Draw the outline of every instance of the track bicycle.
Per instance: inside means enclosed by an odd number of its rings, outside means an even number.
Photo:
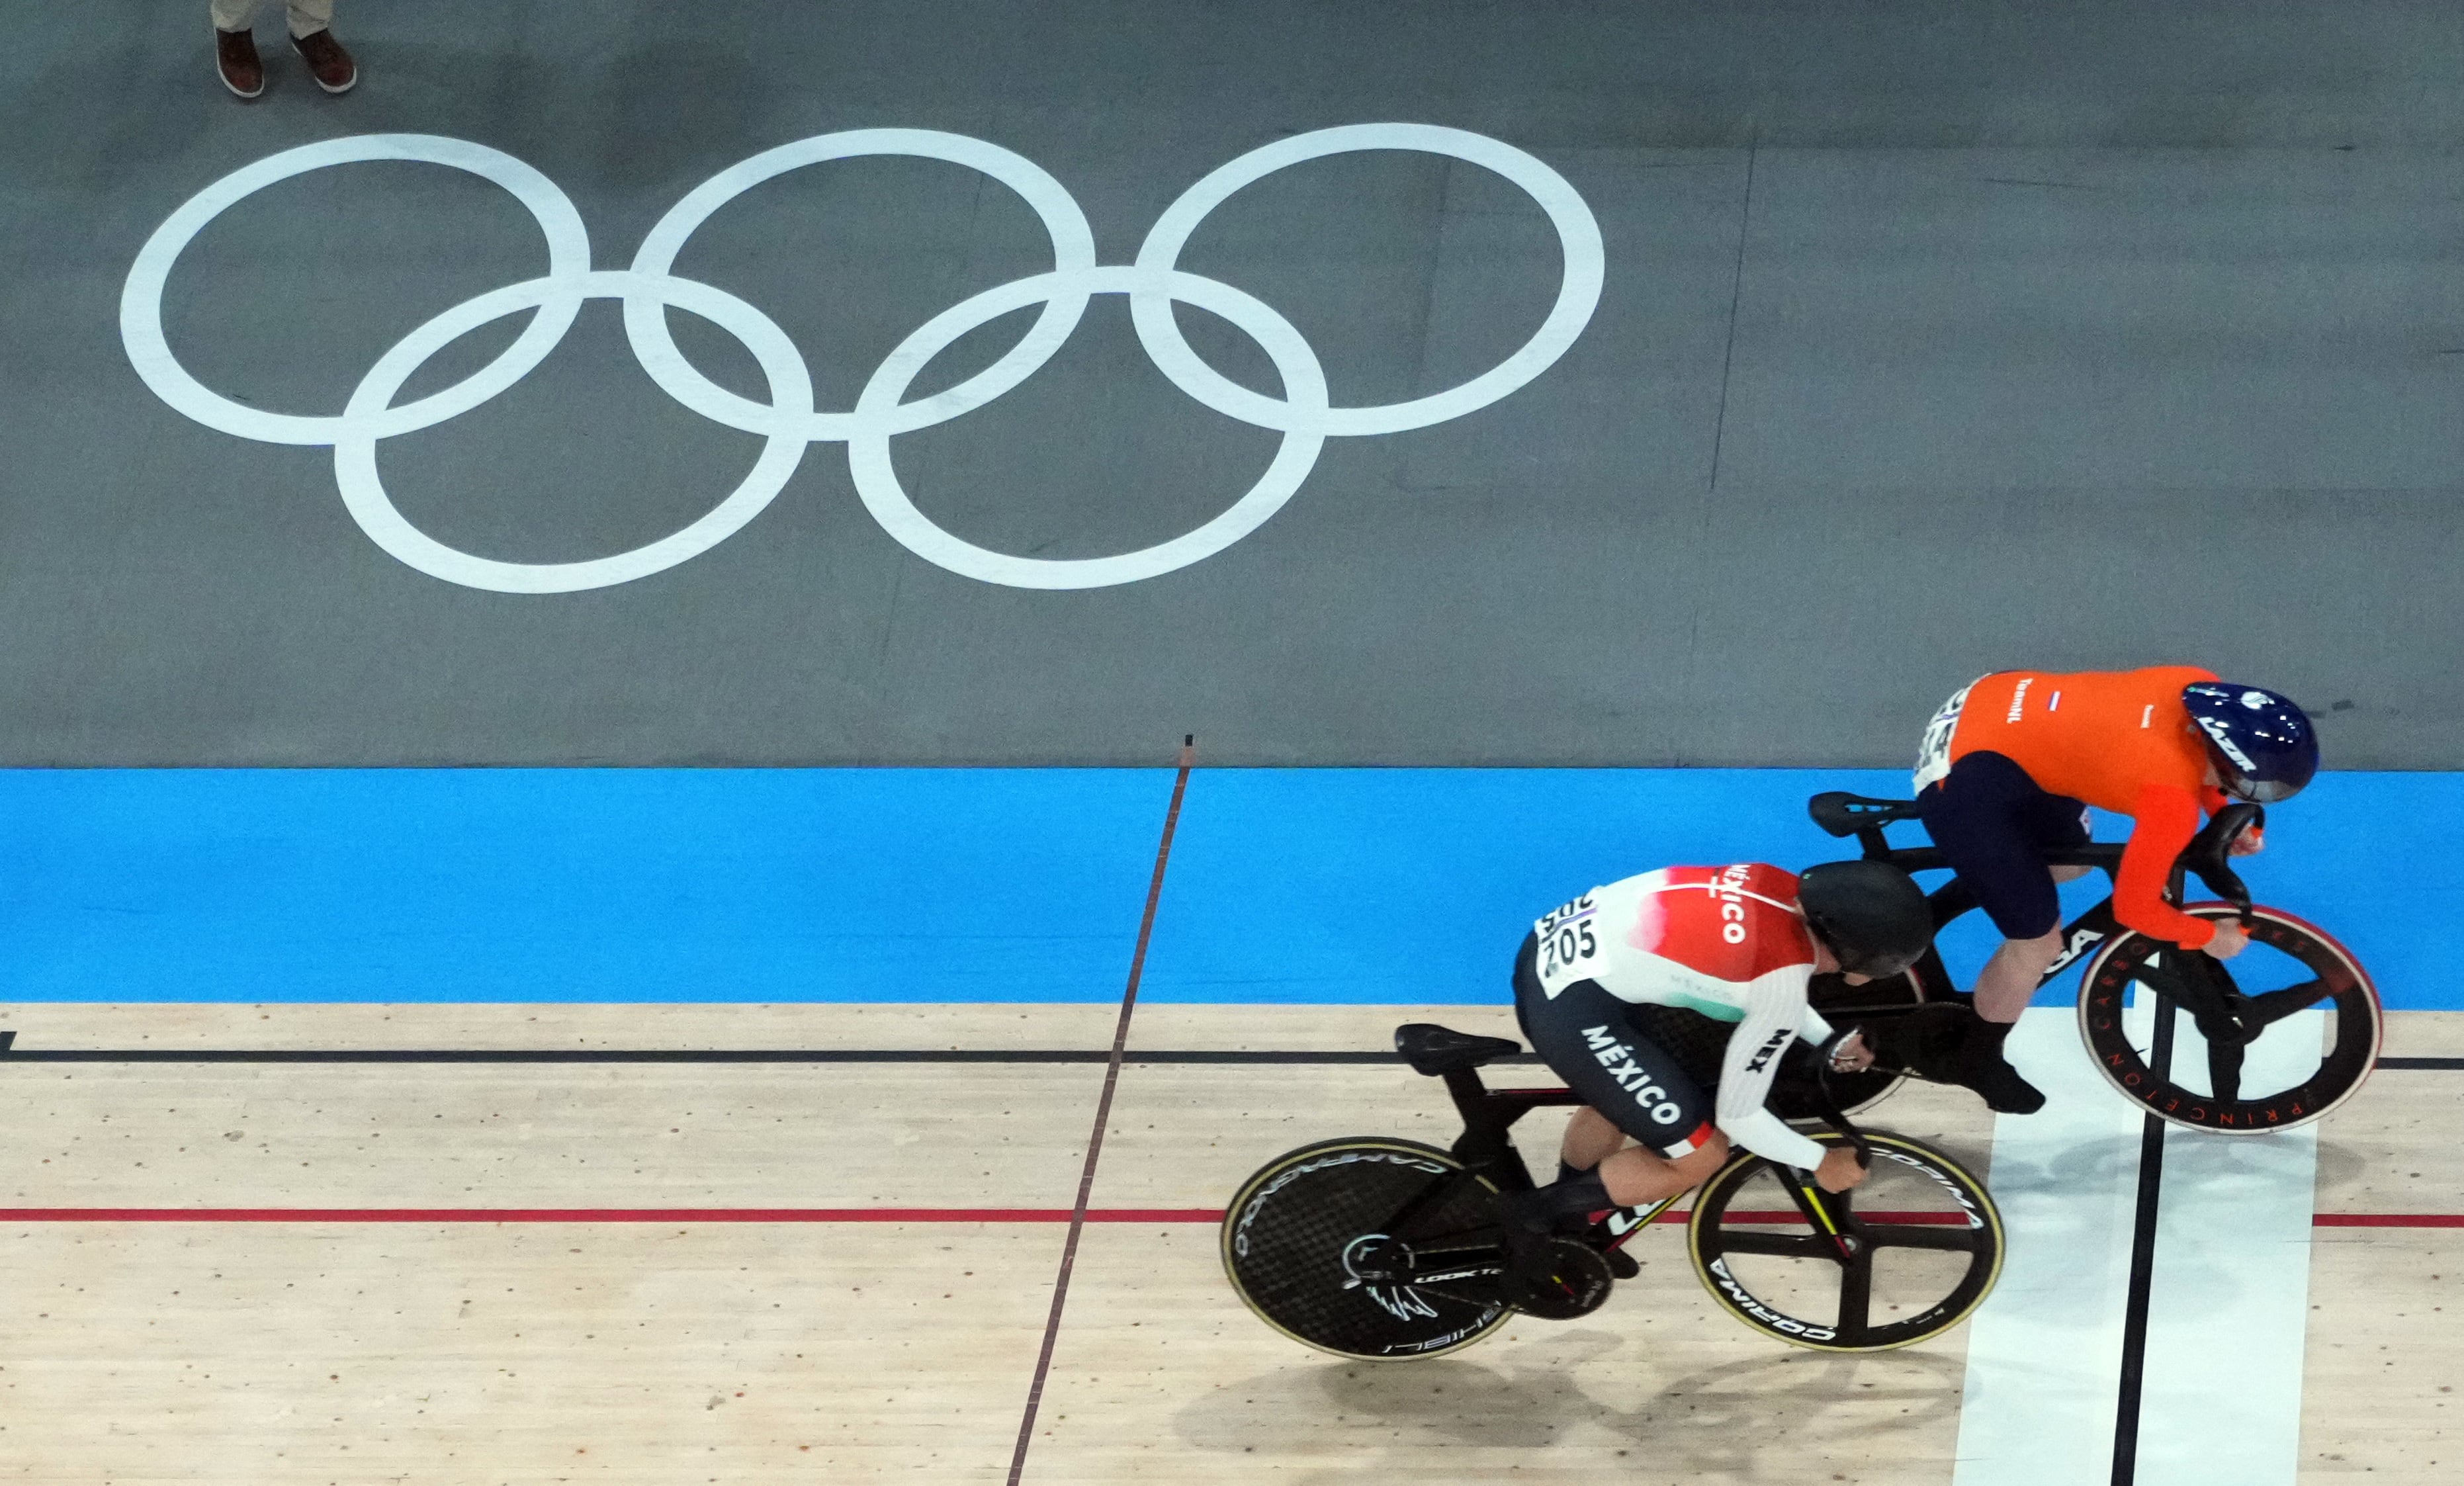
[[[2105,1082],[2162,1119],[2186,1127],[2230,1134],[2264,1133],[2313,1123],[2353,1097],[2375,1065],[2385,1028],[2377,991],[2355,956],[2321,929],[2281,909],[2257,905],[2229,862],[2229,849],[2244,830],[2265,824],[2261,806],[2235,801],[2218,812],[2173,863],[2166,898],[2198,918],[2239,920],[2253,946],[2230,963],[2123,929],[2114,916],[2110,894],[2063,927],[2064,949],[2038,983],[2047,986],[2084,958],[2077,1013],[2079,1035]],[[1884,827],[1919,817],[1917,803],[1828,791],[1808,801],[1814,822],[1835,837],[1856,837],[1865,856],[1915,873],[1949,869],[1938,847],[1893,847]],[[1969,999],[1955,988],[1936,948],[1904,975],[1857,990],[1818,977],[1809,998],[1835,1024]],[[2047,854],[2048,865],[2080,865],[2118,876],[2123,842],[2093,841],[2074,850]],[[1901,1073],[1880,1067],[1841,1079],[1840,1100],[1852,1109],[1869,1104],[1895,1084]],[[1971,890],[1957,878],[1929,894],[1938,929],[1979,906]],[[2268,1038],[2271,1074],[2245,1080],[2249,1054]],[[2193,873],[2223,901],[2184,904],[2185,881]],[[2323,1014],[2315,1028],[2299,1015],[2315,1009]]]
[[[1522,1050],[1517,1042],[1417,1022],[1397,1029],[1396,1049],[1416,1072],[1442,1080],[1465,1127],[1450,1149],[1398,1138],[1354,1137],[1315,1142],[1274,1159],[1247,1179],[1227,1210],[1221,1232],[1222,1261],[1235,1291],[1271,1327],[1312,1347],[1352,1358],[1408,1361],[1468,1347],[1521,1314],[1562,1320],[1589,1314],[1639,1267],[1623,1247],[1683,1198],[1596,1213],[1580,1234],[1551,1239],[1538,1260],[1508,1258],[1501,1201],[1534,1185],[1507,1132],[1529,1110],[1581,1104],[1567,1087],[1487,1088],[1478,1068]],[[1898,1133],[1859,1130],[1821,1091],[1822,1062],[1800,1045],[1786,1076],[1800,1100],[1822,1107],[1814,1139],[1857,1149],[1869,1178],[1848,1193],[1823,1192],[1807,1171],[1743,1152],[1695,1190],[1687,1226],[1688,1257],[1718,1304],[1752,1329],[1786,1343],[1827,1351],[1881,1350],[1922,1342],[1958,1325],[1988,1295],[2001,1271],[2005,1239],[2000,1216],[1983,1184],[1943,1150]]]

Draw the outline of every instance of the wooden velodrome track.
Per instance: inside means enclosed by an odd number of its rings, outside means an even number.
[[[1967,1329],[1913,1350],[1841,1360],[1773,1347],[1713,1309],[1670,1231],[1645,1236],[1643,1276],[1581,1322],[1523,1322],[1461,1356],[1399,1367],[1345,1364],[1300,1348],[1253,1320],[1222,1283],[1210,1214],[1261,1161],[1305,1140],[1342,1132],[1449,1137],[1436,1089],[1395,1063],[1271,1056],[1377,1050],[1412,1008],[1147,1007],[1134,1014],[1089,1191],[1080,1187],[1117,1019],[1113,1006],[23,1006],[11,1007],[4,1236],[11,1298],[0,1313],[0,1480],[50,1481],[998,1480],[1551,1479],[1950,1482]],[[2302,1482],[2453,1480],[2456,1348],[2444,1311],[2456,1257],[2464,1074],[2403,1065],[2383,1069],[2322,1133],[2315,1210],[2315,1233],[2301,1428]],[[1963,1093],[1906,1088],[1871,1118],[1989,1162],[1991,1119]],[[2464,1054],[2464,1014],[2391,1014],[2390,1059]],[[1505,1009],[1448,1007],[1427,1013],[1468,1029],[1511,1033]],[[1083,1200],[1065,1305],[1053,1292]],[[1536,1156],[1555,1131],[1536,1117],[1522,1134]],[[1049,1347],[1031,1431],[1021,1420]]]
[[[225,96],[194,7],[98,0],[0,50],[11,291],[0,296],[0,880],[1,1484],[131,1482],[1547,1482],[2193,1486],[2458,1480],[2451,1285],[2463,1235],[2464,1002],[2442,952],[2464,884],[2457,533],[2464,25],[2423,0],[1523,4],[1478,0],[746,4],[342,6],[366,81],[340,99],[310,88],[267,13],[268,96]],[[2396,1005],[2385,1071],[2299,1144],[2207,1145],[2277,1177],[2261,1226],[2186,1151],[2133,1209],[2130,1133],[2079,1144],[2064,1110],[1997,1125],[1964,1096],[1907,1090],[1874,1121],[1949,1142],[2020,1212],[2002,1289],[1973,1322],[1910,1352],[1839,1359],[1780,1349],[1716,1312],[1667,1228],[1605,1310],[1414,1366],[1347,1366],[1286,1342],[1236,1304],[1216,1265],[1213,1212],[1262,1159],[1326,1135],[1449,1133],[1436,1091],[1378,1056],[1407,1016],[1503,1032],[1503,1011],[1331,1003],[1480,999],[1535,912],[1645,865],[1837,856],[1802,811],[1815,789],[1894,793],[1941,699],[1989,668],[2198,661],[2315,703],[2333,771],[2285,811],[2253,885],[2345,936]],[[708,415],[606,298],[546,343],[499,320],[413,369],[386,348],[559,269],[649,264],[666,242],[679,353],[742,399],[810,378],[814,441]],[[1013,319],[913,365],[918,335],[1063,263],[1075,222],[1103,266],[1038,292],[1106,291],[1013,390],[926,428],[853,417],[885,371],[920,402],[1000,380],[956,364],[1038,339]],[[1209,380],[1157,361],[1116,275],[1178,230],[1181,267],[1260,308],[1192,332]],[[1055,559],[1161,551],[1212,531],[1235,545],[1150,579],[1067,593],[1012,586]],[[694,531],[723,541],[678,566],[580,593],[473,586],[510,560],[615,570]],[[1169,745],[1193,731],[1211,750],[1159,915]],[[1242,415],[1271,388],[1319,426],[1261,327],[1326,373],[1334,437]],[[1186,219],[1224,169],[1375,124],[1393,148],[1295,159]],[[2184,1464],[2266,1414],[2268,1473]],[[2095,1269],[2075,1327],[2022,1259]],[[925,154],[763,165],[851,133]],[[2112,1370],[2054,1399],[2028,1347]],[[799,370],[687,307],[720,294]],[[2042,1223],[2055,1188],[2095,1221]]]

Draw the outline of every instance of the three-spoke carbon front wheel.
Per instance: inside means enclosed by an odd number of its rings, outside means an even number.
[[[2319,1119],[2353,1096],[2374,1067],[2383,1036],[2383,1016],[2376,990],[2355,957],[2321,929],[2279,910],[2259,907],[2250,916],[2250,948],[2227,962],[2131,932],[2101,946],[2084,969],[2078,1016],[2080,1034],[2107,1082],[2170,1123],[2219,1133],[2249,1134],[2294,1127]],[[2199,904],[2186,911],[2221,922],[2236,912],[2223,904]],[[2170,1020],[2167,1053],[2158,1059],[2160,1016]]]
[[[1434,1356],[1471,1344],[1515,1314],[1503,1294],[1497,1190],[1443,1150],[1408,1140],[1364,1137],[1321,1142],[1282,1155],[1250,1177],[1226,1212],[1221,1235],[1223,1262],[1234,1290],[1268,1324],[1309,1346],[1350,1357],[1389,1361]]]
[[[1966,1319],[1992,1289],[2003,1262],[2004,1235],[1999,1213],[1981,1182],[1940,1149],[1903,1135],[1869,1130],[1873,1160],[1867,1180],[1849,1193],[1834,1195],[1800,1184],[1799,1173],[1757,1156],[1742,1156],[1711,1178],[1697,1193],[1689,1226],[1689,1247],[1700,1277],[1717,1300],[1746,1325],[1795,1345],[1833,1351],[1877,1350],[1910,1345],[1945,1332]],[[1837,1145],[1841,1137],[1821,1131],[1815,1140]]]

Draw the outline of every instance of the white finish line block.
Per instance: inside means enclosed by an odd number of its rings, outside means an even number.
[[[2010,1233],[2009,1257],[1998,1288],[1971,1323],[1954,1486],[2072,1486],[2111,1480],[2144,1112],[2105,1083],[2079,1042],[2071,1008],[2032,1008],[2010,1041],[2012,1060],[2049,1096],[2036,1116],[1997,1118],[1990,1183]],[[2219,1136],[2175,1128],[2166,1131],[2134,1476],[2173,1486],[2289,1486],[2296,1479],[2317,1148],[2315,1126],[2265,1136]],[[2291,1018],[2250,1049],[2242,1080],[2248,1089],[2284,1088],[2316,1065],[2321,1013]],[[2184,1082],[2204,1088],[2203,1074],[2183,1069]],[[2197,1050],[2195,1036],[2183,1035],[2175,1047]]]
[[[2316,1125],[2270,1135],[2228,1138],[2175,1128],[2167,1131],[2138,1450],[2138,1480],[2175,1486],[2291,1486],[2297,1475],[2318,1143]],[[2311,1071],[2323,1035],[2323,1013],[2306,1012],[2270,1030],[2246,1055],[2243,1086],[2258,1091],[2286,1087]]]
[[[2008,1233],[2008,1255],[1997,1289],[1971,1321],[1954,1486],[2078,1486],[2110,1479],[2143,1113],[2103,1082],[2079,1041],[2071,1008],[2030,1008],[2009,1041],[2010,1060],[2049,1097],[2045,1107],[2033,1116],[1997,1116],[1989,1183]]]

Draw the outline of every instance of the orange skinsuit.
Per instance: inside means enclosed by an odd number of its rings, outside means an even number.
[[[2206,782],[2210,758],[2202,735],[2180,699],[2184,687],[2219,678],[2196,667],[2159,667],[2129,671],[2068,673],[2016,671],[1989,674],[1970,688],[1948,747],[1951,762],[1970,753],[1992,752],[2013,760],[2040,788],[2135,819],[2116,880],[2113,908],[2123,926],[2191,950],[2211,940],[2215,927],[2166,904],[2163,894],[2174,860],[2199,830],[2203,812],[2211,815],[2228,802],[2225,794]]]

